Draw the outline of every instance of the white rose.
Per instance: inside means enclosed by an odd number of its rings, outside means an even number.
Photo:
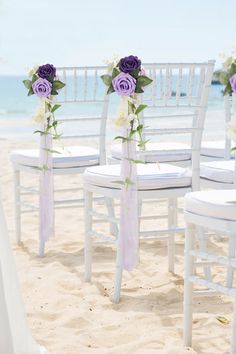
[[[229,138],[235,141],[236,141],[236,118],[235,118],[229,122],[227,126],[227,134]]]
[[[112,72],[113,69],[118,65],[119,59],[118,55],[112,55],[114,56],[109,59],[105,60],[105,65],[106,63],[107,67],[108,72]]]
[[[38,65],[34,66],[34,67],[30,69],[29,68],[27,72],[28,76],[32,77],[37,71],[39,67]]]
[[[42,101],[40,105],[37,109],[33,118],[36,123],[41,123],[45,120],[46,116],[45,111],[45,103],[43,102]]]

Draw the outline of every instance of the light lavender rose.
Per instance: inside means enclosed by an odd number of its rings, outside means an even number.
[[[38,96],[41,97],[46,97],[50,96],[52,89],[52,85],[48,80],[41,78],[37,79],[32,85],[33,92]]]
[[[136,79],[130,75],[131,74],[121,72],[121,73],[116,76],[112,81],[112,86],[113,84],[114,89],[118,95],[123,96],[129,96],[133,94],[135,90],[136,86]]]

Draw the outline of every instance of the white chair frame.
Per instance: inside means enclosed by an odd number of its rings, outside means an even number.
[[[66,104],[75,103],[79,106],[81,103],[102,104],[101,115],[93,115],[88,112],[87,116],[83,115],[74,116],[69,118],[58,118],[59,124],[86,124],[86,122],[100,122],[99,132],[95,134],[79,135],[80,134],[70,135],[63,134],[60,139],[63,141],[74,139],[78,140],[78,146],[81,145],[81,139],[94,139],[98,141],[99,151],[99,164],[104,164],[106,161],[106,126],[109,102],[109,98],[106,94],[101,98],[98,93],[98,81],[102,73],[106,72],[107,68],[102,66],[91,66],[87,67],[61,67],[57,68],[57,73],[59,77],[66,85],[59,96],[58,103]],[[38,168],[17,163],[13,163],[15,192],[15,214],[16,238],[19,245],[21,240],[21,215],[26,213],[38,211],[39,206],[23,202],[23,196],[31,194],[39,194],[39,188],[29,188],[21,184],[21,172],[39,175],[40,171]],[[84,202],[84,198],[75,198],[68,200],[54,200],[54,209],[63,208],[72,208],[83,207]],[[53,168],[53,175],[63,175],[82,174],[88,165],[87,166],[67,168]],[[53,190],[55,192],[77,192],[83,189],[79,187]],[[93,86],[91,86],[92,92],[89,92],[88,81],[90,75],[93,75]],[[39,253],[42,257],[44,254],[44,242],[40,241]],[[112,206],[109,200],[106,201],[109,212],[112,216]],[[79,92],[77,84],[82,77],[82,88]],[[69,93],[69,87],[71,92]]]
[[[147,137],[156,134],[190,134],[192,146],[192,182],[190,187],[171,188],[154,190],[138,190],[138,196],[140,205],[144,199],[168,199],[168,230],[159,230],[144,231],[139,233],[140,237],[147,239],[154,238],[164,239],[168,241],[168,270],[174,272],[175,244],[175,234],[185,230],[177,227],[177,198],[182,197],[191,190],[199,190],[200,182],[199,173],[201,140],[207,106],[208,95],[212,77],[214,65],[214,60],[207,63],[193,64],[149,64],[148,73],[154,80],[154,84],[151,90],[151,97],[143,98],[143,102],[147,101],[152,103],[149,108],[157,107],[158,102],[161,108],[170,109],[176,108],[176,110],[187,109],[193,108],[192,116],[192,127],[160,129],[158,128],[148,129],[144,129],[144,133]],[[109,242],[114,243],[108,236],[93,230],[93,217],[115,223],[116,224],[120,221],[116,218],[93,211],[93,193],[110,198],[120,199],[120,189],[106,188],[88,183],[84,177],[85,205],[85,280],[90,282],[91,278],[92,254],[92,236],[96,236],[104,242]],[[116,262],[116,270],[113,301],[119,303],[122,274],[120,262],[119,241],[119,235],[115,242],[118,248]],[[186,98],[181,97],[181,80],[184,69],[188,69],[190,74],[188,78],[188,90]],[[193,95],[193,87],[194,73],[196,68],[200,68],[200,76],[199,89],[195,97]],[[171,89],[172,72],[176,68],[178,72],[176,97],[172,98]],[[161,85],[158,98],[156,87],[157,71],[160,76]],[[140,219],[160,219],[164,216],[140,217]],[[165,118],[168,116],[155,114],[156,118]],[[175,114],[173,118],[183,117],[183,112],[181,115]],[[188,112],[185,116],[189,116]]]
[[[236,162],[235,165],[233,183],[229,183],[219,182],[212,180],[204,178],[200,178],[201,185],[201,189],[235,189],[236,187]],[[236,110],[236,94],[234,93],[233,92],[232,96],[226,95],[224,98],[225,106],[226,126],[227,128],[227,125],[235,114]],[[225,143],[225,160],[229,160],[233,162],[232,160],[233,158],[231,150],[231,144],[232,146],[231,140],[226,132]],[[211,161],[217,161],[222,159],[220,159],[212,158],[208,160]]]
[[[231,345],[230,354],[236,354],[236,289],[232,286],[234,270],[236,266],[235,254],[236,242],[236,222],[222,219],[208,217],[196,214],[186,211],[185,214],[186,225],[185,248],[184,275],[184,344],[187,348],[192,346],[192,327],[193,305],[193,296],[197,296],[210,295],[219,292],[233,297],[234,303],[234,309],[232,323]],[[202,233],[206,229],[213,230],[227,234],[229,238],[228,256],[218,256],[210,254],[207,250],[208,249],[197,251],[195,247],[195,237],[199,232],[199,228]],[[204,278],[195,274],[196,267],[204,267],[209,269],[211,264],[223,265],[227,267],[227,281],[226,286],[214,282],[209,272],[208,277]],[[206,287],[207,290],[193,290],[194,284]]]
[[[228,132],[225,132],[224,145],[224,156],[220,157],[216,157],[209,155],[208,155],[201,153],[202,160],[205,161],[225,160],[227,160],[231,159],[232,155],[231,154],[231,140],[227,133]],[[231,119],[234,112],[235,107],[236,103],[236,98],[235,94],[231,95],[233,96],[227,95],[224,96],[224,108],[225,122],[225,126],[227,126],[227,125]],[[202,142],[203,147],[206,142]]]

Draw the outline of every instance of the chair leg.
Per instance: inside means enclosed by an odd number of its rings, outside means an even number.
[[[56,225],[55,218],[55,188],[54,190],[55,182],[55,178],[54,176],[53,187],[53,232],[52,236],[54,237],[56,236],[55,229]]]
[[[235,234],[231,234],[230,236],[229,234],[229,241],[228,258],[230,259],[235,257],[236,241],[236,236]],[[234,271],[234,267],[230,266],[228,266],[227,275],[227,287],[230,288],[232,287]]]
[[[236,352],[236,298],[234,298],[234,308],[232,322],[231,337],[231,341],[230,354],[235,354]]]
[[[115,216],[114,206],[114,202],[112,198],[105,198],[105,202],[107,207],[108,213],[109,216],[114,218]],[[116,236],[117,238],[118,234],[118,227],[117,223],[111,222],[110,223],[110,231],[111,235]]]
[[[20,171],[18,170],[14,170],[14,179],[15,197],[15,220],[16,236],[16,240],[19,245],[21,241],[21,203],[20,184]]]
[[[142,200],[139,200],[138,203],[138,214],[139,220],[138,218],[139,222],[139,230],[138,228],[140,234],[141,229],[141,222],[142,208]]]
[[[192,305],[193,299],[193,285],[190,280],[190,276],[194,274],[194,257],[190,256],[189,252],[194,248],[194,226],[191,224],[187,224],[185,234],[185,245],[184,268],[184,333],[183,331],[184,346],[188,347],[192,345],[192,321],[193,303]]]
[[[200,251],[205,252],[207,252],[207,244],[208,240],[206,235],[205,234],[203,227],[199,226],[197,226],[197,231],[196,233],[199,244],[199,247]],[[211,267],[209,266],[204,266],[204,268],[203,268],[206,280],[211,281],[212,279],[211,271]]]
[[[44,257],[45,251],[45,241],[44,241],[40,239],[39,242],[39,257]]]
[[[123,271],[121,265],[121,260],[120,247],[120,243],[118,238],[117,254],[116,257],[116,265],[115,278],[114,289],[113,302],[117,304],[120,300],[121,285],[122,279],[122,275]]]
[[[91,234],[92,226],[92,215],[89,213],[92,211],[93,203],[93,193],[86,190],[84,190],[84,196],[85,224],[85,242],[84,251],[85,271],[85,281],[90,283],[91,279],[91,273],[92,253],[92,238]]]
[[[168,199],[168,229],[171,230],[175,229],[177,222],[177,199],[175,198],[172,198]],[[175,269],[175,234],[174,232],[170,232],[168,238],[168,271],[174,273]]]

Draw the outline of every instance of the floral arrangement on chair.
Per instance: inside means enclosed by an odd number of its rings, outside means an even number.
[[[223,70],[219,70],[215,72],[215,77],[219,80],[221,84],[225,86],[225,88],[223,94],[226,95],[232,95],[232,93],[236,93],[236,60],[233,56],[234,52],[233,51],[231,56],[227,57],[227,56],[223,54],[222,57],[224,60],[223,66]]]
[[[224,60],[223,67],[224,69],[216,72],[216,78],[218,78],[221,84],[226,86],[225,87],[223,94],[225,95],[229,95],[231,96],[236,94],[236,59],[234,59],[233,55],[236,51],[233,51],[231,56],[227,57],[227,56],[223,54],[222,56]],[[234,112],[234,115],[227,125],[227,133],[230,139],[236,141],[236,112]],[[231,149],[232,153],[236,151],[236,146]]]
[[[148,106],[144,104],[139,104],[138,95],[144,92],[143,88],[151,83],[153,80],[145,75],[145,71],[141,66],[142,64],[140,59],[136,56],[131,55],[117,60],[113,60],[108,66],[108,74],[102,75],[101,77],[105,85],[108,86],[107,95],[116,92],[121,98],[121,102],[119,111],[115,120],[115,125],[122,129],[125,136],[118,136],[114,139],[120,139],[124,143],[135,142],[141,149],[145,149],[146,142],[143,138],[142,132],[143,126],[140,121],[139,114]],[[142,163],[144,162],[128,155],[126,158],[131,163]],[[127,186],[132,183],[131,179],[128,177],[123,181],[117,181],[117,183],[124,184]],[[138,135],[138,140],[134,137]]]
[[[34,67],[29,73],[30,79],[22,81],[28,90],[28,96],[35,94],[40,98],[40,105],[35,115],[35,120],[41,124],[41,129],[34,132],[40,134],[39,164],[38,168],[40,171],[40,186],[39,191],[40,209],[40,255],[44,255],[44,242],[48,240],[53,233],[54,224],[53,219],[53,207],[54,203],[53,188],[53,162],[52,153],[60,153],[52,149],[52,139],[59,139],[60,135],[57,131],[58,122],[55,118],[54,113],[61,105],[55,103],[55,96],[58,95],[58,91],[66,85],[56,78],[56,68],[51,64],[45,64],[45,65]]]
[[[139,118],[139,114],[148,106],[144,104],[140,104],[139,96],[144,92],[143,88],[151,83],[152,79],[146,76],[140,59],[136,56],[131,55],[114,61],[108,66],[108,74],[101,76],[102,80],[108,87],[107,94],[115,92],[120,96],[120,107],[116,118],[114,122],[122,131],[122,135],[115,137],[122,141],[122,155],[120,169],[120,174],[121,180],[112,181],[121,185],[120,204],[120,226],[119,230],[120,236],[120,254],[122,261],[122,268],[130,271],[137,264],[138,258],[138,203],[137,164],[146,162],[136,158],[136,144],[144,151],[146,142],[143,137],[143,126]]]
[[[54,114],[57,109],[61,107],[61,105],[55,103],[55,96],[58,95],[58,90],[62,89],[66,85],[56,78],[56,68],[51,64],[46,64],[44,65],[35,67],[29,71],[30,80],[23,80],[23,83],[28,90],[28,96],[35,94],[40,98],[40,105],[36,112],[35,117],[35,121],[38,123],[44,123],[44,129],[35,131],[35,133],[40,133],[41,136],[51,134],[53,139],[57,139],[61,136],[57,132],[58,121],[55,118]]]

